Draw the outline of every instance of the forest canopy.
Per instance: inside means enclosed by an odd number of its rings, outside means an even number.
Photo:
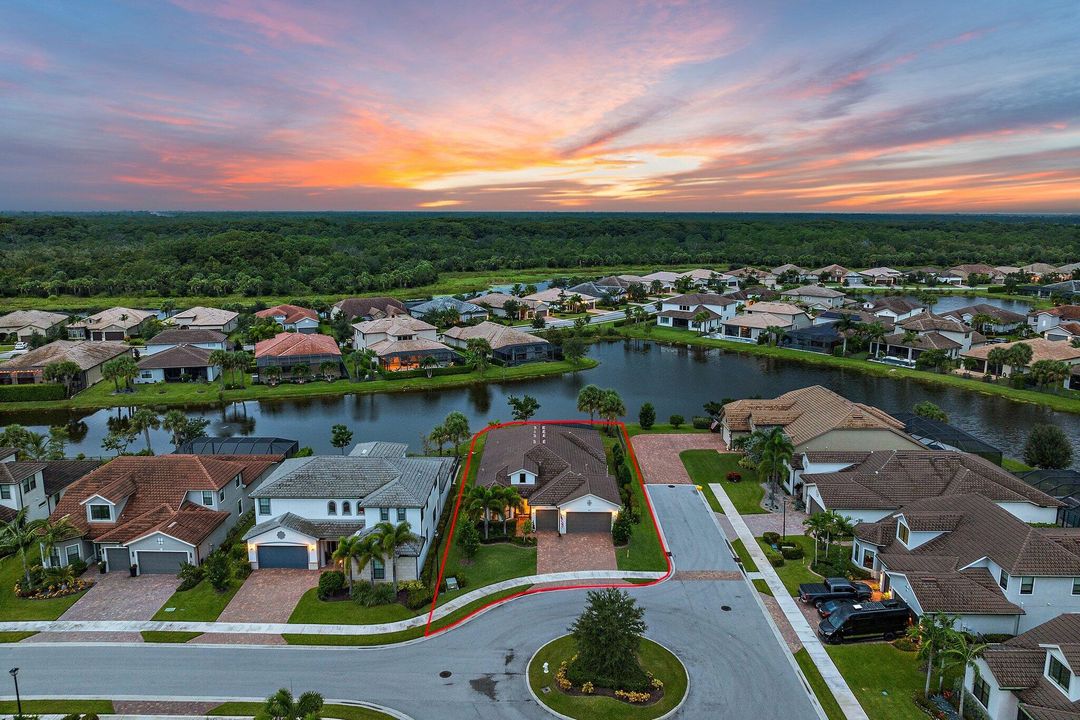
[[[1080,260],[1080,217],[984,216],[680,214],[558,214],[290,213],[116,213],[108,214],[0,214],[0,297],[69,295],[244,296],[361,293],[422,286],[436,281],[440,273],[547,267],[556,272],[598,266],[754,265],[771,267],[790,262],[813,269],[836,262],[849,268],[932,265],[946,267],[967,261],[1016,266],[1039,260],[1057,265]]]

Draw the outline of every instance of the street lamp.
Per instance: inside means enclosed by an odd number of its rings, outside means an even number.
[[[17,710],[20,720],[23,716],[21,705],[21,699],[19,691],[17,676],[19,671],[19,667],[14,667],[9,670],[9,674],[12,676],[14,683],[17,702]]]

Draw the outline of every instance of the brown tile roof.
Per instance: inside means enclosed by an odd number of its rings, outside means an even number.
[[[0,522],[7,523],[13,521],[17,517],[18,511],[12,508],[5,506],[0,506]]]
[[[106,341],[102,342],[61,340],[57,340],[0,364],[0,372],[9,370],[41,368],[55,362],[72,361],[83,370],[88,370],[116,357],[131,353],[131,347],[123,343]]]
[[[995,348],[1001,348],[1007,350],[1017,344],[1022,343],[1030,346],[1033,352],[1032,357],[1032,363],[1042,360],[1054,360],[1070,362],[1080,360],[1080,348],[1073,348],[1070,343],[1062,341],[1053,341],[1042,338],[1035,338],[1007,343],[974,347],[961,354],[965,357],[970,357],[978,359],[986,359],[991,351]]]
[[[1047,314],[1056,316],[1064,320],[1080,320],[1080,305],[1062,305],[1053,308],[1033,311],[1031,315]]]
[[[340,356],[341,352],[335,339],[327,335],[283,332],[278,334],[273,338],[256,342],[255,358],[266,357],[286,357],[320,355],[333,355]]]
[[[778,302],[760,301],[746,307],[746,312],[756,314],[766,314],[784,316],[791,316],[804,314],[804,310],[796,305],[785,302]]]
[[[49,328],[67,320],[67,316],[63,314],[36,310],[19,310],[0,316],[0,328],[21,328],[29,326]]]
[[[699,305],[688,311],[678,310],[664,310],[657,313],[657,316],[689,320],[696,320],[696,316],[700,313],[704,313],[708,319],[715,319],[722,316],[703,305]]]
[[[9,463],[5,462],[0,464],[0,484],[16,484],[34,475],[45,468],[46,463],[42,462],[19,462]]]
[[[1019,323],[1025,321],[1026,315],[985,303],[979,303],[948,311],[942,314],[946,316],[953,316],[959,318],[967,314],[974,315],[984,314],[994,319],[1000,324],[1006,324]]]
[[[155,316],[156,312],[120,307],[114,307],[95,314],[70,324],[69,327],[76,328],[85,328],[89,330],[103,329],[112,326],[128,329],[135,327],[148,318]]]
[[[434,331],[436,327],[420,319],[405,315],[397,315],[356,323],[351,326],[362,334],[386,334],[396,336],[407,335],[425,331]]]
[[[709,305],[726,306],[736,304],[738,301],[730,297],[713,293],[689,293],[664,299],[662,304],[694,305]]]
[[[888,345],[924,350],[936,349],[945,350],[952,350],[963,347],[961,343],[955,341],[935,331],[930,331],[906,340],[905,333],[897,332],[884,337],[883,342]]]
[[[869,308],[873,314],[885,310],[889,310],[899,315],[907,313],[918,308],[924,307],[923,304],[910,298],[899,296],[887,296],[873,300]]]
[[[452,349],[437,341],[425,338],[414,338],[405,340],[397,340],[389,339],[379,341],[366,346],[380,357],[383,357],[399,353],[411,353],[445,351],[452,351]]]
[[[51,461],[45,462],[45,467],[42,471],[45,494],[50,495],[58,493],[74,482],[100,466],[101,462],[97,460],[66,460]]]
[[[482,338],[487,340],[493,349],[529,344],[548,344],[547,340],[510,327],[488,321],[485,321],[472,326],[457,326],[450,328],[443,333],[444,337],[465,341],[475,338]]]
[[[140,369],[184,368],[205,367],[211,366],[209,360],[212,350],[191,345],[179,345],[141,358],[137,364]]]
[[[205,329],[186,329],[173,328],[164,330],[145,342],[149,345],[176,344],[223,343],[227,338],[226,334],[215,330]]]
[[[954,614],[1003,615],[1022,615],[1024,610],[1007,600],[986,569],[978,568],[959,572],[938,574],[926,572],[907,572],[905,576],[922,610],[929,613],[938,612]]]
[[[972,328],[966,325],[961,321],[954,318],[941,316],[925,312],[898,323],[900,328],[916,332],[935,331],[941,331],[967,334],[973,332]]]
[[[845,293],[831,288],[817,285],[806,285],[791,290],[783,291],[781,296],[804,296],[811,297],[832,298],[845,297]]]
[[[376,297],[354,298],[344,298],[333,305],[346,315],[346,319],[351,320],[358,317],[375,319],[395,315],[408,315],[407,309],[404,304],[395,298],[380,296]]]
[[[973,263],[955,266],[948,269],[964,277],[972,274],[995,275],[995,268],[984,263]]]
[[[255,313],[256,317],[263,318],[272,318],[276,316],[284,316],[286,323],[291,324],[306,318],[307,319],[318,320],[318,315],[314,310],[293,305],[287,304],[282,304],[259,311]]]
[[[1029,717],[1041,720],[1061,720],[1068,718],[1074,720],[1080,716],[1080,703],[1070,703],[1066,695],[1046,680],[1043,674],[1048,647],[1056,646],[1062,650],[1073,669],[1080,669],[1078,654],[1080,647],[1080,614],[1065,613],[1002,643],[993,645],[986,650],[983,656],[999,687],[1015,691]]]
[[[196,306],[180,312],[168,319],[167,322],[182,325],[194,326],[211,325],[225,326],[239,316],[238,312],[215,308]]]
[[[169,512],[158,524],[149,527],[139,534],[126,538],[126,542],[157,532],[197,546],[230,517],[230,513],[226,511],[216,511],[187,501],[181,506],[180,510],[174,513]]]
[[[888,430],[906,438],[903,432],[904,424],[886,413],[871,406],[853,402],[822,386],[812,386],[791,391],[771,400],[750,399],[731,402],[724,406],[722,416],[731,431],[748,432],[754,427],[781,425],[796,447],[834,429],[855,430],[865,429]],[[912,440],[914,450],[916,442]]]

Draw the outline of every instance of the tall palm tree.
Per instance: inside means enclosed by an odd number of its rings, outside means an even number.
[[[524,507],[524,501],[517,489],[512,487],[499,487],[500,513],[503,525],[503,535],[508,537],[507,524],[508,516],[510,512],[518,512]]]
[[[177,451],[181,443],[183,433],[187,425],[187,417],[181,410],[168,410],[161,421],[161,427],[170,433],[172,443]]]
[[[18,449],[24,454],[28,460],[38,461],[45,460],[49,454],[48,441],[48,437],[43,434],[31,431],[27,431],[23,445]]]
[[[590,422],[594,421],[596,413],[599,411],[604,392],[596,385],[590,384],[582,388],[577,397],[577,410],[580,412],[587,412],[590,418]]]
[[[407,522],[400,522],[395,525],[388,522],[378,523],[375,532],[376,543],[381,549],[391,569],[391,575],[394,592],[397,593],[396,564],[396,558],[398,554],[398,549],[404,545],[417,541],[418,537],[411,531],[411,525]]]
[[[255,720],[318,720],[321,716],[321,712],[323,705],[323,697],[318,693],[311,691],[302,694],[296,700],[288,689],[282,688],[268,698],[261,709],[255,715]]]
[[[132,415],[129,421],[129,426],[132,431],[138,433],[142,433],[145,441],[147,451],[153,455],[153,450],[151,445],[150,430],[156,430],[160,428],[161,424],[159,416],[151,409],[147,407],[140,407]]]
[[[433,374],[433,370],[438,364],[438,362],[434,356],[430,355],[426,355],[420,359],[419,366],[425,370],[426,377],[430,379]]]
[[[829,526],[829,517],[824,513],[819,512],[809,516],[803,523],[807,530],[809,535],[814,538],[815,542],[814,551],[814,563],[816,564],[818,560],[818,553],[822,538],[826,536]]]
[[[835,324],[835,328],[842,338],[842,355],[846,357],[847,349],[848,337],[852,330],[859,324],[851,313],[842,313],[840,317]]]
[[[602,392],[599,408],[599,415],[611,423],[614,423],[618,417],[626,415],[626,407],[621,397],[617,391],[613,389],[605,389]]]
[[[343,571],[346,575],[351,596],[352,592],[355,566],[358,572],[362,573],[364,569],[373,558],[372,550],[376,540],[374,535],[361,536],[353,535],[348,537],[340,537],[332,557],[334,561],[341,563]]]
[[[438,451],[438,455],[442,455],[444,446],[453,440],[444,424],[438,424],[433,428],[428,437],[428,442],[436,444]]]
[[[945,655],[950,659],[949,665],[960,665],[964,670],[966,676],[966,669],[976,667],[976,660],[987,650],[988,644],[971,640],[965,633],[951,632],[949,646],[945,651]],[[966,692],[961,690],[959,704],[959,715],[963,718],[964,704]]]
[[[472,517],[478,517],[482,519],[484,524],[484,538],[489,539],[489,522],[492,508],[497,507],[500,500],[498,488],[491,486],[472,485],[467,490],[467,514]]]
[[[207,362],[212,366],[218,368],[218,373],[221,386],[224,390],[225,382],[225,371],[230,363],[230,353],[224,350],[215,350],[210,353]]]
[[[243,386],[244,382],[243,377],[254,358],[252,354],[246,351],[241,350],[231,353],[232,359],[230,365],[230,369],[233,373],[233,384]],[[238,381],[235,374],[239,374],[239,379]]]
[[[794,446],[782,428],[774,427],[766,434],[760,449],[760,460],[758,466],[759,476],[768,479],[770,487],[770,504],[775,510],[778,487],[781,478],[786,480],[794,452]]]

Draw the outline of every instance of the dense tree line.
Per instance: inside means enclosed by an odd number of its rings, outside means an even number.
[[[375,292],[431,284],[443,272],[548,267],[556,271],[603,265],[748,264],[774,266],[789,262],[813,268],[836,262],[849,267],[951,265],[967,261],[1017,265],[1037,260],[1058,264],[1080,260],[1080,220],[1074,217],[690,214],[470,214],[442,215],[407,213],[179,213],[171,216],[114,213],[49,215],[19,214],[0,217],[0,296],[76,295],[245,296]]]

